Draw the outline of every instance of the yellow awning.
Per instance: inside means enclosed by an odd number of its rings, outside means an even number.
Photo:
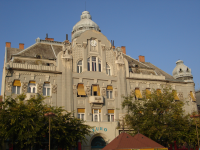
[[[85,108],[78,108],[77,111],[79,113],[85,113]]]
[[[97,95],[100,96],[100,87],[98,86],[97,85],[98,89]]]
[[[99,113],[101,113],[101,109],[92,109],[92,113],[94,113],[94,110],[99,110]]]
[[[36,82],[35,81],[31,81],[28,83],[36,84]]]
[[[192,99],[192,101],[196,101],[196,98],[194,96],[192,91],[190,91],[190,95]]]
[[[78,95],[86,95],[84,88],[84,85],[82,84],[78,84],[78,89],[77,87],[78,93]]]
[[[173,92],[174,96],[174,100],[180,100],[177,94],[176,90],[171,91]]]
[[[21,86],[21,84],[20,80],[16,80],[13,82],[13,86]]]
[[[97,92],[97,85],[93,85],[93,92]]]
[[[149,99],[151,98],[151,95],[150,97],[151,93],[150,89],[146,89],[146,98]]]
[[[113,87],[110,85],[108,85],[107,88],[107,90],[113,90]]]
[[[139,89],[140,88],[136,88],[135,90],[135,94],[136,98],[141,99],[142,97],[142,95]]]
[[[113,113],[114,115],[114,109],[108,109],[108,113]]]
[[[161,94],[161,90],[159,89],[155,90],[157,91],[157,95],[160,95]]]
[[[44,84],[50,84],[50,82],[44,82]]]

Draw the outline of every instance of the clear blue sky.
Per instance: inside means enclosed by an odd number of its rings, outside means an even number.
[[[173,70],[176,65],[175,62],[179,59],[183,60],[185,65],[192,69],[195,85],[196,83],[195,89],[200,89],[200,7],[200,0],[86,0],[86,10],[89,11],[92,16],[92,20],[98,24],[103,34],[110,40],[115,40],[115,46],[126,46],[127,55],[137,59],[139,55],[144,55],[147,62],[150,62],[171,75]],[[80,15],[85,9],[85,0],[7,0],[0,0],[0,68],[2,71],[5,49],[5,42],[11,42],[11,47],[19,48],[19,43],[24,43],[26,48],[34,44],[37,37],[44,39],[47,32],[50,38],[54,38],[55,41],[65,41],[65,34],[69,34],[70,41],[72,28],[80,19]],[[3,74],[1,70],[0,75]]]

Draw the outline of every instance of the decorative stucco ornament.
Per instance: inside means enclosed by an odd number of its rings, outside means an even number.
[[[11,91],[12,86],[12,82],[10,81],[8,81],[6,85],[6,91]]]
[[[25,93],[27,92],[28,86],[28,82],[23,82],[22,85],[22,92]]]
[[[52,93],[57,93],[57,84],[56,84],[52,86]]]
[[[43,84],[42,83],[38,83],[37,88],[38,93],[41,94],[43,93]]]

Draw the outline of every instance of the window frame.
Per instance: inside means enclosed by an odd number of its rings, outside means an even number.
[[[95,122],[101,122],[101,114],[100,110],[102,109],[92,109],[92,121]],[[98,112],[96,113],[93,111],[98,110]],[[97,121],[94,120],[98,119],[97,120]],[[96,117],[97,117],[97,118],[96,119]]]
[[[83,68],[83,60],[79,60],[77,64],[77,73],[81,73]],[[80,63],[82,64],[79,64]]]
[[[101,63],[102,63],[100,58],[96,56],[92,56],[88,58],[87,61],[87,70],[90,71],[98,72],[102,72],[102,67]],[[94,59],[95,57],[95,61]]]
[[[36,84],[34,84],[29,82],[28,87],[27,93],[36,93]],[[33,88],[35,88],[35,92],[33,92]],[[30,91],[29,89],[30,87]]]
[[[20,80],[14,80],[13,84],[12,84],[12,94],[21,94],[21,81]],[[16,82],[20,82],[20,86],[14,85],[14,84],[17,84]],[[19,84],[19,83],[18,84]]]
[[[110,76],[111,76],[111,68],[109,64],[107,62],[106,65],[106,74]]]
[[[52,96],[51,95],[51,84],[49,83],[44,83],[43,86],[43,96]],[[47,88],[48,90],[49,88],[49,95],[48,94]],[[45,91],[45,95],[44,93],[44,89],[46,89]],[[49,85],[44,85],[47,84]]]

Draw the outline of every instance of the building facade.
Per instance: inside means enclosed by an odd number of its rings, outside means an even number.
[[[3,70],[1,94],[5,97],[11,95],[14,97],[19,94],[26,93],[28,98],[38,94],[42,94],[48,98],[44,99],[46,103],[55,106],[62,106],[68,111],[73,112],[74,116],[84,120],[93,127],[91,135],[88,139],[87,143],[82,143],[82,149],[85,150],[103,148],[105,144],[113,140],[121,131],[120,121],[126,113],[122,108],[121,104],[123,100],[122,95],[127,96],[133,93],[140,93],[136,98],[140,98],[141,92],[147,89],[150,93],[152,89],[160,90],[163,85],[170,85],[177,94],[176,100],[188,101],[188,105],[184,106],[187,114],[197,110],[196,103],[194,85],[192,78],[191,69],[184,65],[182,60],[177,61],[172,76],[163,71],[149,62],[145,62],[145,56],[139,56],[139,60],[132,58],[126,54],[126,46],[115,47],[113,42],[108,40],[102,33],[98,25],[92,21],[89,11],[84,11],[79,22],[73,27],[71,43],[67,36],[64,42],[55,41],[47,36],[44,40],[37,38],[36,43],[25,49],[24,44],[20,43],[18,48],[12,48],[10,43],[6,41],[4,68]]]

